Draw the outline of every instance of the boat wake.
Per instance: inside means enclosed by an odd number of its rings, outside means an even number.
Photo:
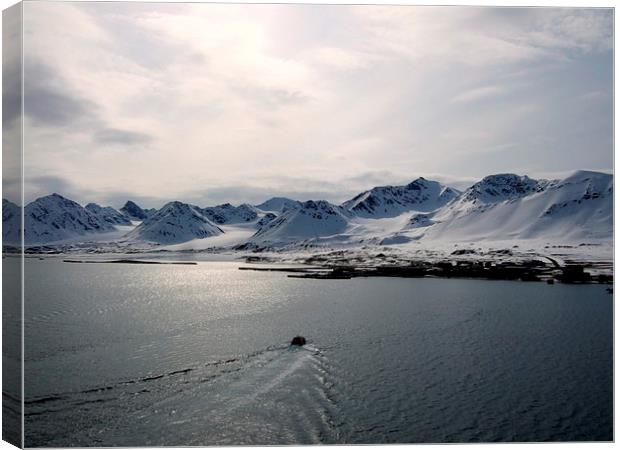
[[[309,344],[301,347],[284,345],[267,348],[254,353],[220,360],[158,374],[147,374],[138,378],[74,392],[57,393],[26,400],[26,419],[34,433],[27,437],[28,444],[33,446],[118,445],[173,445],[280,444],[284,442],[294,444],[329,443],[338,441],[337,404],[333,399],[334,380],[328,358],[317,348]]]

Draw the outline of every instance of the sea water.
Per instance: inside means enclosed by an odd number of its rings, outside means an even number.
[[[67,264],[58,259],[27,259],[25,263],[25,446],[93,446],[362,443],[612,440],[612,405],[613,297],[600,285],[571,285],[459,279],[360,278],[349,280],[294,279],[281,272],[238,271],[239,262],[202,262],[192,265]],[[309,343],[302,348],[288,346],[291,337],[304,335]],[[6,258],[7,271],[18,260]]]

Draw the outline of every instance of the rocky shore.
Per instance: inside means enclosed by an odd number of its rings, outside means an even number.
[[[550,284],[557,282],[572,284],[613,284],[613,275],[606,273],[607,265],[599,262],[580,263],[572,262],[561,264],[551,258],[546,260],[538,259],[503,261],[466,260],[411,261],[407,265],[402,262],[394,264],[389,263],[373,264],[331,263],[317,265],[313,259],[306,260],[308,267],[263,267],[258,259],[250,257],[245,260],[253,265],[238,268],[242,270],[275,271],[287,273],[292,278],[325,279],[350,279],[360,277],[391,277],[414,278],[428,277],[449,278],[465,278],[499,280],[514,280],[530,282],[546,282]]]

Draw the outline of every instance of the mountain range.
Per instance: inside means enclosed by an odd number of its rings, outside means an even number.
[[[163,246],[213,238],[223,235],[240,236],[234,248],[270,248],[304,246],[310,244],[352,244],[379,243],[383,245],[394,245],[423,240],[455,241],[530,239],[545,239],[557,241],[570,241],[586,239],[613,239],[613,175],[589,171],[578,171],[562,180],[539,180],[513,174],[499,174],[487,176],[462,192],[435,181],[418,178],[405,186],[380,186],[364,191],[339,205],[323,200],[301,202],[293,199],[275,197],[257,205],[242,204],[236,207],[228,203],[203,208],[178,201],[169,202],[160,209],[144,209],[129,200],[120,210],[91,203],[85,207],[58,194],[41,197],[24,207],[25,233],[24,238],[27,245],[111,240],[130,244],[137,243]],[[16,245],[20,239],[20,207],[3,199],[3,243]]]

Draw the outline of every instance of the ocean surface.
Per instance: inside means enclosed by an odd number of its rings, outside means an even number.
[[[240,271],[238,262],[203,262],[193,265],[69,264],[57,259],[30,259],[25,262],[25,444],[30,447],[255,444],[382,443],[613,440],[612,403],[613,298],[601,285],[578,286],[502,281],[378,278],[343,280],[288,279],[285,273]],[[289,340],[299,333],[309,340],[303,348],[288,347]],[[8,257],[3,264],[14,264],[18,261]]]

